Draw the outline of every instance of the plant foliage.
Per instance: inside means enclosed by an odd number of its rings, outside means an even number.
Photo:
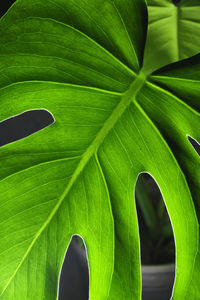
[[[146,45],[143,70],[148,74],[165,65],[187,58],[200,52],[200,41],[199,37],[200,27],[200,4],[199,0],[173,0],[175,1],[167,0],[147,0],[148,8],[149,21],[147,41]]]
[[[0,21],[0,105],[1,121],[28,110],[45,109],[54,116],[54,124],[28,137],[4,146],[0,150],[0,300],[53,300],[57,299],[59,275],[64,256],[72,235],[79,234],[86,242],[90,272],[90,300],[139,300],[141,296],[140,255],[137,217],[134,199],[134,187],[139,173],[148,172],[154,177],[162,192],[172,222],[176,245],[176,278],[173,295],[173,300],[200,299],[199,281],[200,269],[199,242],[199,157],[187,139],[188,135],[200,141],[199,89],[200,85],[200,55],[159,70],[147,77],[141,72],[147,25],[147,8],[144,0],[45,0],[18,0]],[[158,48],[154,45],[152,52]]]

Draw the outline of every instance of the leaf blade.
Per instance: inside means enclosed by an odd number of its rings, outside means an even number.
[[[192,1],[181,1],[178,7],[174,5],[171,0],[164,0],[160,1],[154,0],[148,0],[149,23],[146,48],[145,49],[144,64],[143,71],[148,74],[166,65],[193,56],[200,52],[200,46],[198,37],[200,24],[199,15],[200,10],[199,3]]]

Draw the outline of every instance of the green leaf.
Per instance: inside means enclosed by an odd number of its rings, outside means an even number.
[[[200,25],[200,2],[197,0],[181,0],[177,6],[172,3],[172,0],[147,0],[148,5],[149,23],[146,48],[145,49],[144,64],[143,71],[148,74],[149,74],[159,68],[169,64],[192,56],[200,52],[200,41],[199,37]]]
[[[134,194],[134,182],[138,173],[127,168],[130,164],[122,146],[117,147],[121,157],[108,171],[117,172],[113,179],[106,173],[107,161],[106,151],[114,158],[117,153],[114,145],[109,142],[119,143],[114,127],[128,107],[144,80],[143,76],[135,75],[141,67],[146,33],[146,7],[143,0],[113,1],[74,1],[70,0],[42,1],[23,0],[16,2],[6,15],[0,20],[0,71],[0,99],[1,121],[28,110],[44,108],[53,114],[56,122],[49,127],[31,136],[1,148],[0,189],[0,299],[7,300],[56,299],[59,274],[66,250],[72,235],[77,234],[83,237],[86,244],[90,271],[90,299],[123,299],[140,298],[140,275],[139,242],[135,204],[133,200]],[[124,196],[124,187],[128,179],[130,186]],[[112,187],[119,181],[117,190]],[[120,202],[122,197],[125,203],[121,206]]]
[[[149,172],[159,185],[172,222],[176,244],[177,271],[173,300],[195,299],[199,298],[199,248],[198,201],[199,179],[197,169],[199,158],[187,139],[186,133],[198,140],[199,119],[198,90],[199,64],[195,65],[190,60],[161,71],[146,79],[141,70],[146,30],[146,6],[143,0],[83,0],[77,1],[67,0],[18,0],[0,21],[0,66],[0,101],[1,121],[28,110],[45,108],[55,117],[54,124],[26,138],[4,146],[0,150],[0,300],[53,300],[57,299],[58,280],[64,256],[72,235],[77,234],[83,237],[87,247],[90,273],[90,300],[141,300],[140,255],[138,225],[134,197],[134,188],[138,175],[143,172]],[[186,88],[179,98],[178,88],[183,91],[181,81]],[[183,76],[195,76],[188,79]],[[174,96],[171,88],[178,96]]]
[[[167,164],[166,158],[160,151],[157,160],[166,164],[164,168],[169,180],[163,179],[163,187],[162,180],[158,180],[171,220],[175,237],[176,245],[176,259],[178,272],[176,274],[176,283],[174,289],[174,299],[197,299],[200,297],[199,284],[199,268],[200,264],[199,247],[199,195],[200,183],[199,170],[200,162],[199,157],[188,140],[188,135],[200,142],[200,113],[199,98],[200,76],[200,54],[184,61],[176,63],[157,71],[149,77],[149,82],[147,82],[137,96],[138,101],[145,113],[151,120],[152,126],[159,129],[161,139],[166,146],[173,157],[173,163]],[[195,208],[197,217],[190,215]],[[187,277],[191,279],[188,282]]]

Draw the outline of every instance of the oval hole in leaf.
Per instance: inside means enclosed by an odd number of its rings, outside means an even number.
[[[60,274],[59,293],[59,300],[88,300],[89,296],[89,274],[88,261],[87,257],[86,248],[82,238],[76,235],[72,237],[72,238],[69,246],[67,250]]]
[[[162,294],[159,296],[163,299],[170,299],[174,282],[175,266],[172,266],[175,262],[175,247],[173,231],[168,213],[158,185],[150,174],[146,173],[143,173],[138,176],[135,189],[137,213],[138,213],[138,219],[140,236],[141,252],[141,257],[142,265],[155,265],[172,264],[170,267],[170,272],[163,273],[161,277],[166,275],[166,281],[168,281],[168,288],[162,289]],[[156,278],[154,273],[156,269],[148,269],[142,268],[142,299],[149,299],[152,297],[149,293],[149,284],[153,284],[151,287],[153,292],[154,285],[163,284],[163,282],[159,283],[159,278]],[[152,278],[155,278],[155,282],[149,283]],[[149,277],[149,271],[152,275],[151,279]]]
[[[194,149],[196,151],[199,156],[200,156],[200,145],[196,140],[189,136],[187,136],[189,142],[190,142]]]
[[[0,123],[0,146],[2,146],[8,144],[26,137],[54,123],[54,119],[51,113],[46,110],[42,109],[38,110],[35,110],[27,111],[21,114],[12,117],[1,122]]]

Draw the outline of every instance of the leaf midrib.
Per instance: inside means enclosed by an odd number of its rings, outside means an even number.
[[[35,236],[25,253],[16,269],[12,275],[9,279],[0,296],[1,297],[7,289],[25,260],[29,254],[32,248],[45,229],[50,223],[54,216],[56,214],[64,200],[75,183],[77,179],[93,155],[97,154],[98,149],[103,142],[106,137],[126,110],[138,93],[144,84],[146,79],[143,73],[141,71],[132,83],[129,88],[125,93],[121,94],[121,100],[103,126],[93,141],[87,149],[83,155],[69,182],[64,191],[60,197],[56,205],[52,211],[49,216]]]
[[[152,22],[149,22],[149,25],[156,23],[154,22],[162,21],[168,18],[171,18],[173,27],[172,34],[172,36],[175,42],[174,41],[173,61],[170,62],[172,62],[179,61],[181,58],[181,49],[180,44],[181,44],[179,31],[180,31],[181,12],[182,7],[180,5],[178,6],[174,5],[174,4],[169,2],[166,6],[152,5],[148,5],[148,9],[154,8],[157,9],[163,9],[163,10],[167,8],[167,9],[171,8],[171,14],[167,16],[160,19],[157,19]]]
[[[176,45],[176,49],[175,53],[176,53],[175,57],[175,61],[179,61],[180,59],[180,37],[179,33],[180,29],[180,17],[181,11],[180,6],[175,6],[174,4],[174,14],[175,30],[175,37]]]

